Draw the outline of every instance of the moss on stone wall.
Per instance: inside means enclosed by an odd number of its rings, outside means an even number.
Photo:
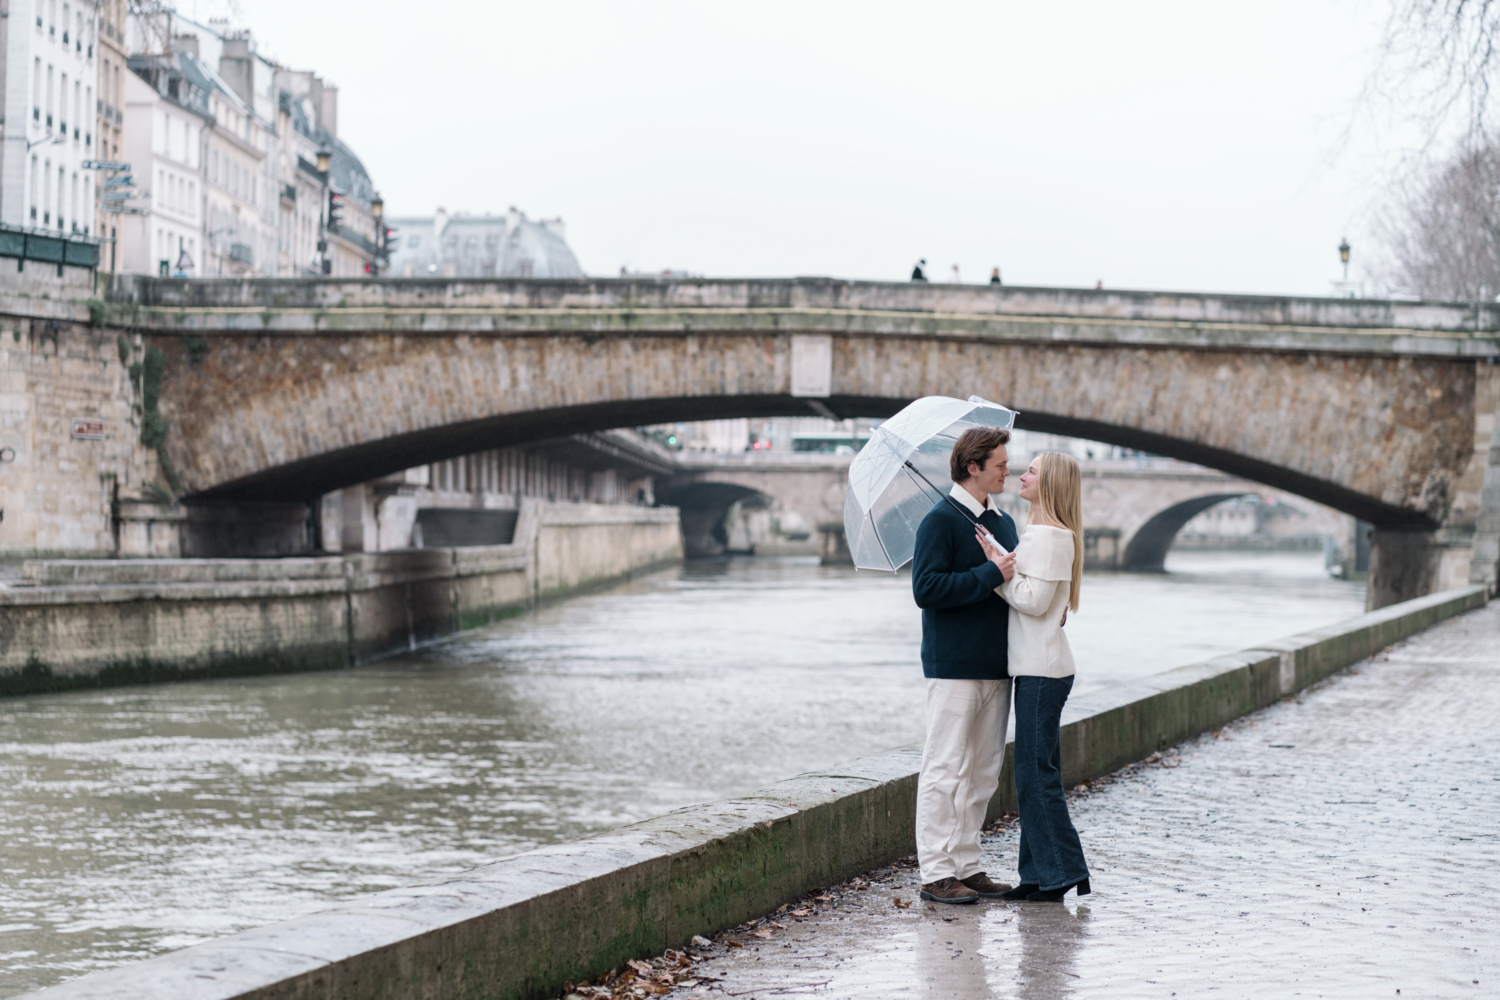
[[[59,673],[35,655],[22,670],[0,673],[0,697],[144,684],[339,669],[346,666],[346,648],[343,641],[247,656],[216,656],[194,662],[174,662],[145,658],[114,661],[92,673]]]

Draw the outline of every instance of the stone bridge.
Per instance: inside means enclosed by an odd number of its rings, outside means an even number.
[[[824,525],[842,525],[844,497],[851,457],[822,454],[749,453],[710,456],[680,453],[677,472],[657,485],[657,500],[680,508],[685,551],[690,556],[715,555],[724,552],[730,542],[723,532],[725,518],[733,504],[751,502],[795,514],[812,533]]]
[[[164,449],[190,502],[308,500],[330,490],[428,461],[567,433],[668,421],[801,414],[884,416],[925,394],[982,395],[1021,410],[1020,427],[1085,437],[1201,464],[1331,506],[1376,525],[1372,604],[1424,592],[1466,571],[1495,408],[1496,308],[1393,302],[851,282],[824,279],[644,281],[452,280],[448,279],[180,281],[129,278],[118,281],[94,321],[138,332],[167,357],[159,407],[168,429]]]

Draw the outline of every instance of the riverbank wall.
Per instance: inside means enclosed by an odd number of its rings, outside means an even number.
[[[0,589],[0,696],[96,686],[349,667],[512,614],[542,601],[681,561],[682,547],[677,509],[619,505],[557,503],[526,500],[522,504],[513,541],[507,545],[424,549],[273,559],[30,560],[21,565],[20,578]]]
[[[694,806],[583,841],[543,848],[462,873],[359,899],[344,905],[29,994],[35,1000],[204,1000],[474,998],[554,997],[565,981],[592,978],[602,971],[760,916],[807,893],[912,853],[918,744],[782,781],[745,796]],[[1096,777],[1284,698],[1436,622],[1486,604],[1487,588],[1477,585],[1404,602],[1342,623],[1078,697],[1066,708],[1062,737],[1064,779],[1069,785]],[[992,817],[1015,808],[1008,749],[1001,788],[989,807]]]

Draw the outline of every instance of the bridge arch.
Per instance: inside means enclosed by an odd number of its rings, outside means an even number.
[[[1137,572],[1163,572],[1165,558],[1179,532],[1195,516],[1217,505],[1240,497],[1258,495],[1245,492],[1224,492],[1195,497],[1177,502],[1153,515],[1140,526],[1126,543],[1121,559],[1120,569]]]
[[[730,545],[724,521],[734,505],[770,507],[775,499],[752,487],[731,482],[697,481],[670,484],[657,488],[656,495],[658,502],[679,508],[685,555],[692,559],[722,555]]]
[[[288,338],[217,335],[193,358],[179,336],[151,338],[169,358],[161,408],[169,423],[165,449],[190,500],[299,501],[405,468],[493,448],[617,427],[690,420],[811,414],[885,417],[920,395],[977,393],[1020,409],[1019,428],[1081,437],[1189,461],[1306,497],[1388,529],[1431,530],[1445,514],[1473,447],[1473,366],[1408,358],[1321,359],[1286,353],[1243,360],[1232,391],[1217,373],[1231,363],[1206,352],[1000,343],[913,337],[833,338],[830,394],[810,400],[790,392],[793,335],[745,332],[715,336],[394,337],[369,334]],[[1403,427],[1350,397],[1361,385],[1384,381],[1388,392],[1414,399]],[[1337,404],[1359,412],[1361,419],[1329,419]]]

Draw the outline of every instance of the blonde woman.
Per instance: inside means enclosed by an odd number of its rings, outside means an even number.
[[[1000,898],[1047,902],[1059,901],[1075,886],[1079,896],[1090,893],[1089,874],[1078,835],[1069,816],[1062,782],[1059,739],[1060,714],[1073,685],[1075,663],[1063,629],[1068,611],[1078,609],[1083,555],[1080,469],[1072,456],[1054,452],[1039,453],[1020,480],[1020,496],[1030,503],[1030,519],[1016,546],[1013,574],[997,591],[1010,606],[1007,641],[1009,674],[1015,678],[1015,716],[1014,767],[1021,826],[1019,853],[1020,884]],[[980,535],[987,558],[999,565],[1003,552]]]

